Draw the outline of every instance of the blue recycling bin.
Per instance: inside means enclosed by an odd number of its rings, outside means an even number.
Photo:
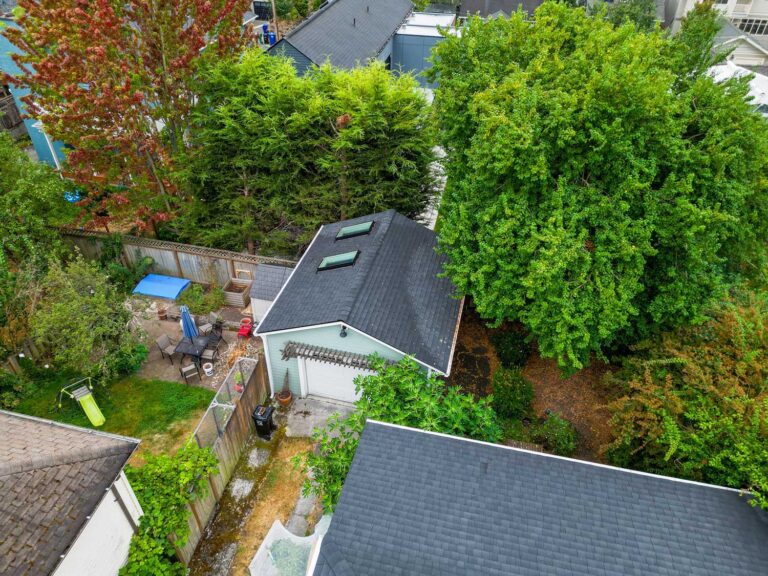
[[[276,33],[274,32],[269,32],[268,35],[268,41],[270,46],[274,45],[276,42]]]

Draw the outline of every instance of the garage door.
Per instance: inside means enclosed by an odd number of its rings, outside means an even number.
[[[374,372],[310,359],[306,359],[306,369],[308,394],[352,403],[360,397],[355,392],[354,378],[359,375],[370,375]]]

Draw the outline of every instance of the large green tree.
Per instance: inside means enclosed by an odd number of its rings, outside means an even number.
[[[537,10],[534,24],[517,14],[509,19],[470,20],[460,36],[448,36],[435,50],[435,73],[441,82],[435,101],[447,158],[448,184],[440,207],[440,244],[451,260],[445,270],[462,292],[471,295],[481,315],[496,324],[518,319],[539,342],[540,351],[570,371],[581,368],[593,354],[640,339],[655,330],[702,321],[704,306],[723,292],[733,274],[761,268],[766,229],[766,170],[768,139],[765,121],[745,99],[747,89],[743,80],[716,85],[704,72],[711,55],[691,53],[707,44],[707,29],[717,16],[709,8],[696,11],[679,36],[669,39],[659,32],[641,33],[631,24],[618,26],[557,3],[546,3]]]
[[[429,121],[429,107],[411,76],[395,77],[379,63],[349,71],[333,70],[327,65],[300,78],[289,61],[254,50],[235,61],[224,61],[207,72],[191,131],[191,147],[186,174],[187,184],[196,198],[177,227],[181,239],[204,244],[253,251],[293,253],[311,238],[319,224],[392,208],[412,217],[421,213],[434,193],[430,165],[433,160],[434,134]]]

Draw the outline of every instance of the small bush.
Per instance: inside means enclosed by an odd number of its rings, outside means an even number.
[[[223,307],[225,300],[223,289],[219,287],[212,287],[206,292],[201,284],[192,284],[189,288],[182,293],[177,300],[179,304],[187,306],[192,314],[205,314],[216,311]]]
[[[125,351],[120,351],[115,355],[113,367],[114,372],[119,375],[129,375],[137,372],[146,359],[149,352],[147,347],[143,344],[137,344],[130,349]]]
[[[533,388],[530,382],[524,378],[519,370],[501,368],[493,375],[493,408],[501,418],[520,418],[530,413],[534,394]]]
[[[572,423],[555,413],[550,413],[544,422],[537,425],[532,431],[532,436],[535,442],[541,444],[548,450],[556,454],[563,456],[570,456],[575,453],[578,436],[578,433]]]
[[[515,368],[523,366],[527,360],[530,354],[530,345],[525,341],[526,337],[524,333],[514,330],[503,332],[499,332],[492,335],[491,339],[500,362],[506,368]]]
[[[29,380],[22,375],[18,375],[0,368],[0,409],[13,409],[21,400],[24,396],[29,386]]]

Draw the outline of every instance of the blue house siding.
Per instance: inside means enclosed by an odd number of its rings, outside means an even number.
[[[262,335],[267,342],[270,367],[273,380],[272,384],[274,392],[278,392],[282,389],[286,371],[289,376],[289,385],[294,396],[300,396],[300,384],[298,370],[298,360],[294,358],[286,360],[282,360],[282,350],[289,341],[330,348],[367,356],[375,353],[387,359],[395,361],[402,359],[403,355],[357,331],[348,329],[346,338],[340,338],[340,325],[334,325]]]
[[[300,76],[305,74],[314,64],[311,60],[300,51],[293,46],[290,42],[285,39],[282,39],[269,49],[268,53],[273,56],[284,56],[292,60],[295,68]]]
[[[35,127],[36,120],[25,118],[24,124],[40,161],[44,162],[55,168],[56,163],[47,140],[43,132]],[[11,57],[12,53],[18,53],[18,49],[9,42],[4,36],[0,35],[0,71],[13,75],[19,75],[21,71]],[[11,87],[10,91],[14,98],[17,107],[22,114],[26,114],[26,109],[21,99],[29,94],[29,90]],[[64,160],[63,145],[59,142],[54,142],[53,146],[60,161]],[[0,24],[10,27],[17,26],[12,20],[0,19]]]
[[[394,38],[392,54],[392,70],[404,73],[414,73],[422,86],[434,88],[437,84],[427,82],[422,73],[433,66],[430,60],[432,47],[442,41],[442,37],[397,34]]]

